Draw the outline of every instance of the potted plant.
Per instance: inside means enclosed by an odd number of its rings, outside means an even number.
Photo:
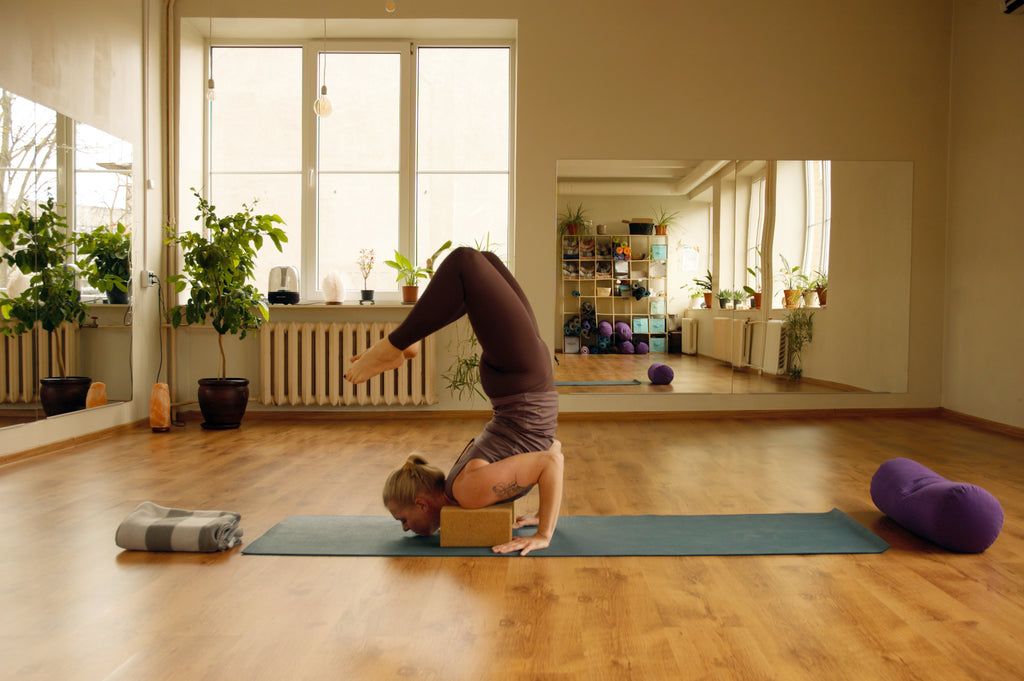
[[[448,240],[429,257],[426,260],[426,269],[428,273],[428,277],[432,277],[434,272],[434,265],[439,255],[446,250],[448,250],[452,245],[452,241]]]
[[[752,300],[751,309],[760,309],[761,305],[762,292],[761,281],[761,253],[759,248],[755,246],[754,248],[757,258],[754,267],[747,267],[746,271],[754,277],[754,286],[744,285],[743,289]]]
[[[168,313],[171,325],[176,328],[184,321],[190,324],[205,324],[208,319],[218,335],[219,364],[218,377],[200,379],[198,397],[204,419],[203,428],[215,430],[237,428],[245,411],[249,392],[249,379],[227,377],[223,336],[230,333],[242,339],[269,318],[269,308],[256,286],[251,283],[256,258],[265,238],[269,238],[279,251],[288,237],[277,225],[285,223],[278,215],[254,214],[252,206],[244,204],[240,212],[221,218],[216,215],[214,207],[192,188],[198,200],[198,214],[195,219],[201,222],[205,232],[168,233],[167,242],[176,244],[182,251],[183,273],[166,278],[179,294],[187,285],[191,287],[188,300],[171,308]]]
[[[63,333],[58,332],[64,323],[82,325],[89,313],[75,285],[76,267],[73,251],[74,239],[70,232],[65,218],[57,212],[52,196],[45,203],[38,206],[39,217],[24,209],[14,214],[0,212],[0,243],[5,251],[0,258],[29,277],[28,287],[15,297],[0,292],[0,310],[4,319],[14,321],[14,325],[3,325],[2,332],[12,337],[30,332],[37,333],[39,328],[51,333],[56,343],[58,376],[40,377],[40,401],[47,416],[83,409],[91,381],[88,377],[68,376],[64,362],[65,352]]]
[[[126,304],[128,300],[128,286],[131,274],[131,247],[130,236],[125,225],[118,223],[113,226],[102,225],[89,232],[79,234],[77,240],[78,254],[86,256],[82,261],[82,272],[91,286],[106,294],[109,304]]]
[[[567,204],[566,211],[558,215],[558,226],[560,235],[569,235],[586,234],[588,231],[588,224],[585,211],[580,203],[574,209],[571,204]]]
[[[723,309],[727,308],[728,303],[732,298],[732,291],[728,289],[720,289],[717,295],[719,303],[719,307]]]
[[[824,307],[826,304],[828,284],[828,275],[825,273],[819,270],[815,272],[815,277],[809,286],[816,291],[820,307]]]
[[[662,207],[655,213],[654,224],[655,234],[659,235],[663,235],[667,234],[667,229],[670,225],[678,216],[678,211],[672,212],[670,213]]]
[[[703,278],[694,278],[693,281],[696,286],[698,292],[703,293],[706,308],[711,309],[712,307],[711,303],[713,296],[713,282],[711,272],[709,268]]]
[[[813,320],[814,312],[805,308],[794,309],[787,313],[783,330],[786,340],[789,359],[789,374],[794,379],[800,379],[802,375],[802,352],[813,339]]]
[[[375,263],[375,254],[373,249],[361,249],[358,257],[356,261],[364,281],[364,286],[361,293],[360,305],[367,304],[374,305],[373,290],[369,289],[367,281]]]
[[[416,267],[409,259],[396,250],[394,260],[385,261],[386,265],[398,271],[396,281],[403,281],[402,289],[403,303],[411,304],[416,302],[418,295],[418,280],[429,276],[429,269]]]
[[[789,308],[794,308],[798,307],[801,293],[802,284],[806,284],[807,280],[807,276],[801,273],[799,265],[795,266],[790,266],[785,256],[780,254],[783,266],[779,271],[784,288],[784,307]]]

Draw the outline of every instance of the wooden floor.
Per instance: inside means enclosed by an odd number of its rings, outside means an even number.
[[[650,393],[763,393],[796,392],[829,393],[858,391],[854,387],[819,382],[812,379],[790,380],[788,376],[777,376],[762,374],[750,369],[733,370],[727,363],[705,356],[677,354],[620,355],[616,354],[596,355],[557,353],[556,358],[555,381],[639,381],[639,385],[583,385],[559,386],[558,391],[563,394],[580,393],[606,393],[627,394]],[[647,372],[652,363],[664,363],[673,369],[673,379],[669,385],[655,385],[650,383]]]
[[[828,419],[563,421],[558,432],[566,454],[565,514],[664,514],[818,512],[838,507],[885,538],[893,548],[880,555],[648,558],[317,558],[242,556],[238,549],[216,555],[123,553],[112,542],[117,524],[143,499],[177,507],[238,510],[248,542],[292,514],[384,514],[379,495],[385,473],[414,449],[447,466],[482,423],[469,420],[306,421],[290,424],[251,418],[236,432],[203,432],[194,421],[165,435],[137,429],[66,451],[0,467],[0,665],[3,679],[78,681],[401,679],[476,680],[578,679],[985,680],[1020,679],[1024,658],[1024,441],[933,418],[865,417]],[[876,511],[868,495],[871,476],[883,460],[908,455],[946,475],[983,485],[1002,501],[1007,519],[1000,539],[982,555],[952,555],[907,534]]]

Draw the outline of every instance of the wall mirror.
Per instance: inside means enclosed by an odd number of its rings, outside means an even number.
[[[913,164],[895,161],[753,160],[720,159],[674,161],[568,160],[558,162],[558,224],[555,346],[559,363],[555,374],[562,392],[755,393],[798,392],[906,392],[908,371]],[[669,364],[675,375],[670,385],[651,385],[646,374],[654,362]],[[632,339],[623,354],[621,329]],[[669,216],[664,231],[653,225]],[[635,354],[640,342],[650,355]]]
[[[67,221],[66,260],[74,271],[74,289],[88,310],[84,325],[68,324],[61,332],[43,330],[37,317],[35,329],[16,336],[0,335],[0,427],[45,418],[39,399],[39,379],[59,375],[61,362],[68,376],[85,376],[104,385],[107,403],[131,400],[131,306],[130,302],[133,153],[132,144],[0,87],[0,212],[16,215],[23,210],[38,219],[52,198],[53,210]],[[0,263],[0,291],[13,300],[24,294],[37,303],[36,317],[48,298],[32,285],[33,272],[23,273],[21,268],[6,262]],[[10,249],[0,246],[7,254],[20,250],[16,241]],[[34,255],[30,262],[38,264],[43,257]],[[16,308],[8,308],[6,318],[16,313]],[[10,327],[12,319],[0,321]]]

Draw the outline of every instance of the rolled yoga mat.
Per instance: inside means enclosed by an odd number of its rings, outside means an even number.
[[[555,557],[580,556],[667,556],[786,555],[880,553],[889,548],[887,543],[838,509],[825,513],[799,513],[743,515],[659,516],[567,516],[560,518],[551,546],[529,555]],[[421,537],[402,532],[399,523],[390,516],[292,516],[272,528],[242,551],[250,555],[352,556],[496,556],[489,548],[441,548],[439,534]],[[515,530],[517,535],[532,535],[534,528]]]

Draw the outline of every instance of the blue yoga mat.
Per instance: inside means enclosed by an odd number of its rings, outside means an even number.
[[[825,513],[675,516],[567,516],[560,518],[554,538],[549,548],[530,554],[537,556],[665,556],[786,555],[863,553],[882,553],[889,547],[887,543],[838,509]],[[242,551],[250,555],[350,556],[494,556],[489,548],[442,548],[439,535],[421,537],[402,532],[399,523],[391,517],[371,516],[292,516],[272,528]],[[522,528],[516,534],[533,534],[533,528]]]

